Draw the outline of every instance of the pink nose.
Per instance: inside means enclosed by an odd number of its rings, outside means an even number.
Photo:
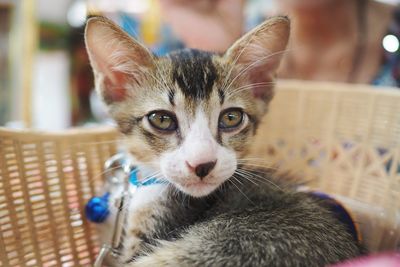
[[[200,164],[194,167],[192,166],[187,162],[186,163],[189,169],[195,173],[201,180],[210,173],[215,166],[217,161],[210,161],[212,162],[208,162]]]

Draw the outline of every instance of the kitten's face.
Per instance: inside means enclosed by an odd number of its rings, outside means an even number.
[[[97,89],[109,107],[110,112],[127,138],[127,144],[130,151],[141,164],[149,166],[182,191],[192,196],[198,197],[208,195],[234,174],[239,160],[246,153],[259,121],[264,113],[268,102],[272,96],[272,78],[278,65],[281,51],[285,48],[288,32],[288,23],[286,19],[281,18],[265,23],[245,36],[222,56],[195,50],[183,50],[162,58],[155,58],[142,46],[128,37],[108,20],[97,18],[89,21],[86,34],[87,45],[93,68],[95,72]],[[267,36],[271,44],[265,43]]]
[[[236,169],[237,161],[246,151],[262,112],[257,106],[250,90],[244,90],[238,82],[231,85],[225,80],[229,66],[219,57],[208,53],[190,50],[185,50],[156,61],[157,66],[147,75],[156,77],[142,82],[143,90],[138,90],[134,97],[121,104],[119,109],[111,108],[114,117],[127,137],[130,150],[137,160],[151,165],[152,169],[159,170],[164,177],[185,193],[195,196],[207,195],[233,174]]]

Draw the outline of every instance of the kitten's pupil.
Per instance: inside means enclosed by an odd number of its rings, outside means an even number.
[[[235,114],[229,113],[231,114],[227,114],[228,119],[229,121],[233,121],[238,118]]]

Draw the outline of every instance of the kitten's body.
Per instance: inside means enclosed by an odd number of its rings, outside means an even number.
[[[317,201],[308,194],[295,192],[293,187],[276,178],[273,173],[255,171],[253,175],[264,175],[264,183],[245,180],[235,184],[231,183],[224,184],[221,188],[204,198],[192,198],[167,185],[153,185],[139,189],[144,191],[138,193],[131,203],[130,213],[126,229],[124,246],[121,250],[121,256],[115,266],[169,266],[294,266],[324,266],[357,256],[361,252],[361,248],[340,222],[331,214],[323,201]],[[151,191],[160,193],[144,206],[139,198],[149,200]]]
[[[144,47],[132,39],[110,22],[100,17],[89,21],[86,33],[87,46],[96,78],[96,86],[121,130],[127,137],[126,146],[135,157],[139,168],[148,170],[156,177],[168,183],[140,187],[128,205],[128,218],[125,224],[124,242],[114,263],[118,266],[321,266],[358,255],[360,251],[356,241],[322,204],[301,193],[296,193],[282,181],[282,177],[275,178],[272,173],[251,171],[239,165],[255,165],[248,159],[243,158],[251,144],[252,138],[273,94],[273,78],[288,39],[289,25],[286,18],[276,18],[266,22],[243,37],[223,55],[219,55],[195,50],[186,50],[174,53],[166,57],[156,58]],[[105,227],[110,231],[111,217]]]

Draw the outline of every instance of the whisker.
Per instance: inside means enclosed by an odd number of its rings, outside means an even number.
[[[258,184],[254,181],[248,177],[247,177],[241,173],[237,171],[236,170],[234,174],[236,174],[252,183],[257,186],[259,186],[259,184]]]
[[[262,168],[262,169],[267,171],[268,170],[274,171],[278,170],[278,168],[269,166],[267,166],[264,164],[257,164],[249,163],[245,163],[240,165],[241,166],[258,167]],[[256,169],[246,168],[243,169],[253,170],[256,171]]]
[[[248,169],[239,168],[237,169],[244,173],[250,175],[257,177],[263,181],[266,181],[277,188],[278,189],[282,190],[282,188],[280,187],[275,183],[269,180],[267,177],[263,176],[260,175],[248,170]]]
[[[234,91],[239,90],[243,88],[252,87],[256,86],[276,84],[276,82],[274,81],[269,81],[267,82],[262,82],[252,83],[241,86],[237,88],[234,88],[236,89],[232,92],[236,92]]]
[[[236,178],[238,177],[234,177],[235,182],[236,180],[240,185],[244,185],[243,184],[239,179]],[[232,176],[233,178],[233,175]]]
[[[124,25],[128,26],[126,27],[128,28],[126,29],[135,35],[131,37],[135,38],[141,45],[145,47],[143,44],[145,43],[144,41],[138,33],[134,28],[132,25],[132,23],[128,23]],[[125,15],[124,15],[122,16],[127,16]]]
[[[263,157],[249,157],[247,158],[238,158],[238,160],[261,160],[265,161],[266,159]]]
[[[230,93],[229,91],[227,95],[232,95],[238,92],[238,91],[247,90],[248,88],[259,87],[266,85],[274,85],[277,83],[274,81],[270,81],[266,82],[261,82],[245,84],[245,85],[235,88]]]
[[[243,196],[249,201],[253,204],[255,203],[240,189],[240,188],[234,181],[240,182],[239,181],[234,175],[230,178],[234,178],[232,179],[227,180],[230,181]]]
[[[158,64],[155,64],[157,71],[160,75],[162,84],[163,84],[165,88],[163,89],[170,89],[170,85],[169,87],[168,84],[165,78],[162,74],[162,71]]]
[[[280,55],[290,51],[290,49],[286,49],[286,50],[279,51],[260,58],[260,59],[257,60],[248,65],[243,69],[233,78],[229,84],[224,90],[229,90],[229,89],[236,80],[248,70],[256,65],[260,62],[264,60],[266,60],[274,56]]]
[[[255,163],[260,163],[271,164],[269,165],[273,164],[273,162],[265,158],[241,158],[237,159],[237,162],[248,163],[246,162]]]
[[[120,168],[122,167],[118,166],[114,166],[116,167],[111,167],[95,175],[90,177],[89,182],[92,182],[93,180],[97,180],[98,177],[99,179],[99,177],[104,175],[107,174],[107,173]],[[104,182],[106,182],[105,179]]]
[[[119,67],[114,67],[112,68],[113,70],[121,72],[128,75],[133,75],[133,76],[138,72],[142,73],[144,75],[149,75],[155,81],[156,81],[163,89],[166,85],[152,73],[146,69],[144,70],[142,66],[137,63],[130,60],[128,65],[126,62],[127,61],[124,57],[124,60],[118,64],[114,64]],[[119,59],[121,57],[120,53],[114,53],[109,57],[115,61]],[[126,64],[127,65],[129,66],[127,68]]]
[[[222,86],[222,90],[226,90],[228,82],[231,76],[233,70],[236,64],[240,57],[243,53],[247,47],[254,38],[254,36],[253,34],[243,46],[238,54],[232,63],[230,64],[231,66],[227,74],[223,84]]]
[[[164,179],[161,177],[157,177],[158,175],[162,175],[160,171],[157,171],[148,175],[139,182],[144,183],[154,178],[158,180],[160,179]]]
[[[266,185],[273,186],[280,190],[283,190],[280,187],[271,181],[269,179],[265,178],[264,179],[258,176],[253,174],[252,176],[251,174],[251,179],[253,179],[257,181]],[[246,172],[245,174],[247,174]]]
[[[254,180],[255,181],[264,185],[271,186],[270,182],[269,181],[265,179],[261,179],[257,177],[256,177],[253,175],[249,175],[246,173],[240,171],[236,172],[241,175],[241,176],[249,181],[252,181],[254,184]],[[259,184],[256,185],[259,186]]]
[[[240,92],[247,91],[254,88],[261,88],[265,86],[266,85],[274,85],[277,83],[275,82],[259,82],[261,83],[256,83],[250,84],[236,88],[232,92],[228,92],[226,95],[227,98],[230,98],[240,93]]]
[[[237,159],[237,162],[244,162],[259,163],[265,163],[269,164],[273,162],[269,160],[264,158],[260,159],[256,158],[249,158],[247,159]]]

